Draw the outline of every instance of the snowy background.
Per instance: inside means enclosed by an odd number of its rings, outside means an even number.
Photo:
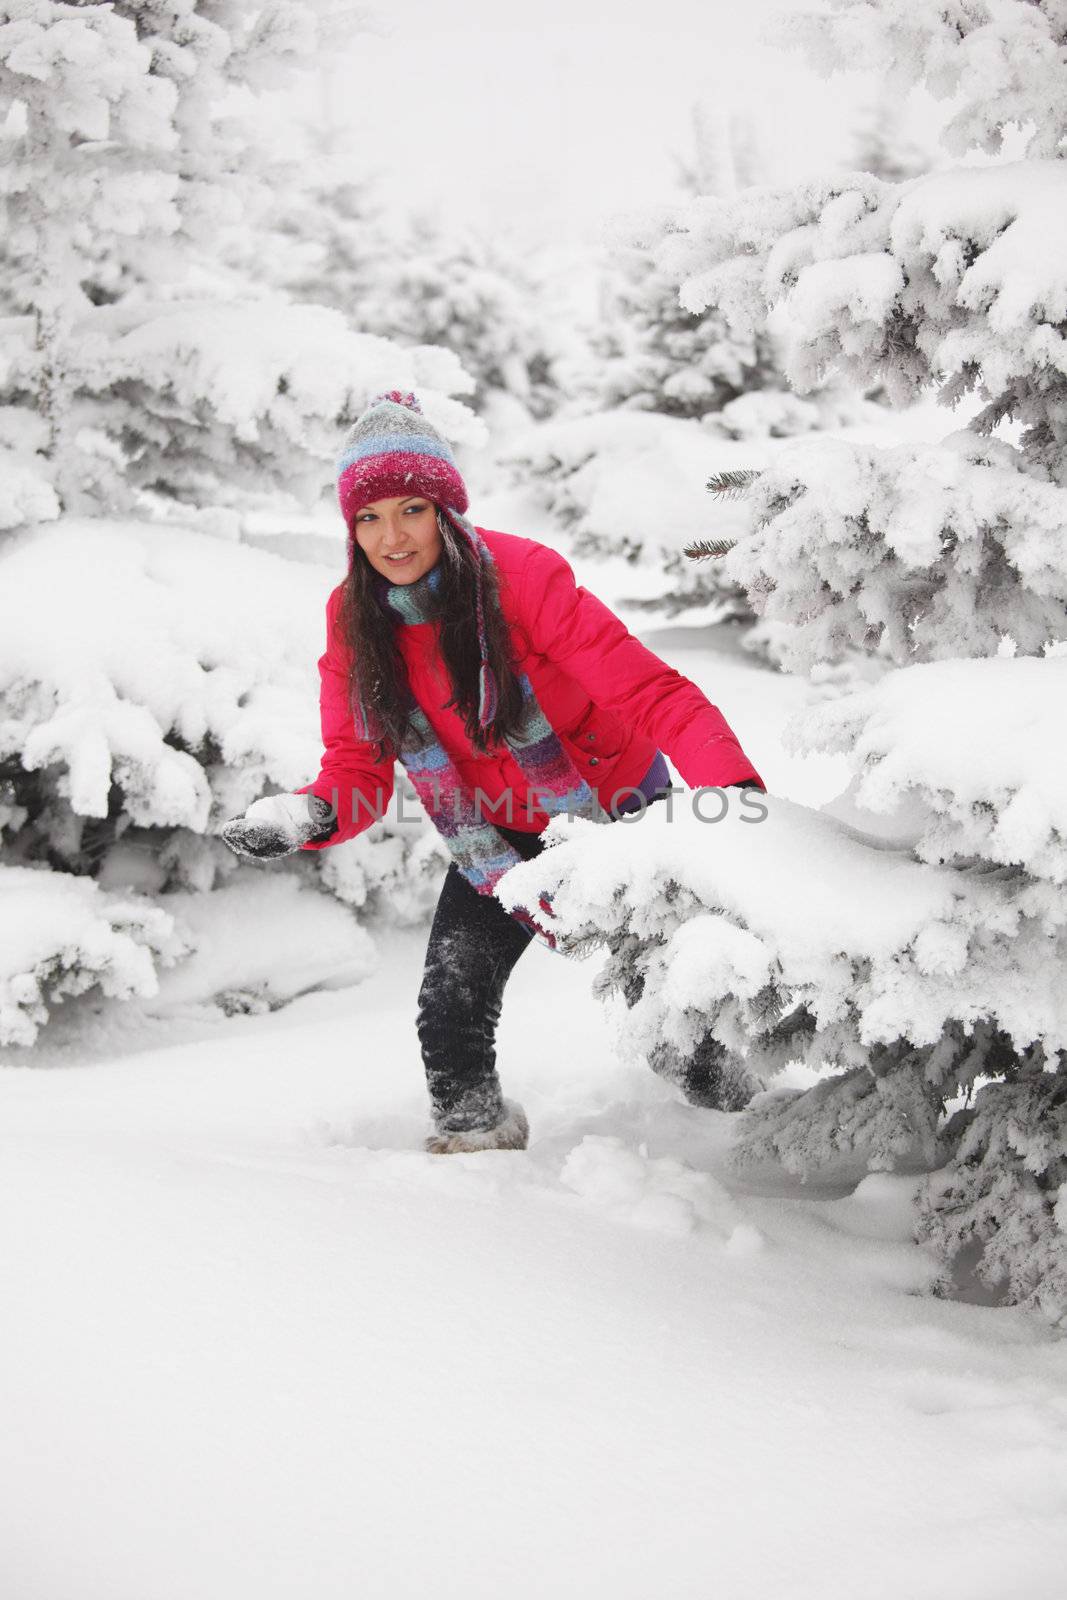
[[[486,3],[359,8],[329,0],[86,6],[28,0],[0,8],[0,1175],[4,1192],[0,1588],[15,1600],[260,1600],[289,1597],[752,1595],[754,1600],[1059,1597],[1067,1545],[1067,984],[1067,548],[1067,16],[1052,0],[857,0],[738,7],[690,0],[629,21],[585,0],[511,20]],[[331,488],[337,442],[374,392],[412,388],[457,451],[478,525],[540,539],[723,710],[770,789],[766,823],[696,823],[685,804],[612,829],[556,826],[552,850],[505,879],[501,897],[550,888],[572,961],[533,947],[510,984],[499,1043],[503,1080],[531,1115],[529,1151],[434,1160],[421,1152],[427,1110],[413,1019],[422,952],[446,857],[433,827],[393,815],[346,845],[255,865],[228,852],[219,828],[260,796],[302,788],[319,768],[317,680],[325,598],[344,572],[344,533]],[[687,1105],[673,1069],[708,1031],[763,1089],[743,1114]]]

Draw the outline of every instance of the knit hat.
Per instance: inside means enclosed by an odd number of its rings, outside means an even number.
[[[463,538],[475,555],[475,612],[480,661],[479,680],[479,725],[484,731],[495,716],[498,703],[498,686],[488,658],[484,572],[492,557],[477,531],[464,515],[469,505],[466,488],[447,442],[423,416],[416,395],[394,390],[375,396],[348,433],[338,463],[338,496],[348,533],[349,562],[354,556],[353,518],[361,508],[380,498],[421,494],[436,503],[444,518],[442,531],[447,539]],[[359,732],[368,737],[370,724],[361,699]],[[403,619],[403,590],[391,609]],[[378,598],[386,598],[391,585]]]
[[[364,506],[378,499],[420,494],[460,513],[467,511],[468,495],[448,442],[423,416],[415,395],[394,390],[376,396],[355,423],[346,437],[337,466],[338,497],[345,524],[351,534],[352,517]]]

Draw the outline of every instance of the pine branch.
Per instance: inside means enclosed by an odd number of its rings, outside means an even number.
[[[727,498],[741,498],[760,475],[756,470],[739,469],[726,471],[712,475],[707,481],[706,488],[712,494]]]
[[[701,560],[722,557],[735,547],[737,541],[724,539],[713,539],[696,541],[684,547],[684,553],[690,560]]]
[[[736,469],[713,474],[707,481],[706,487],[709,492],[722,498],[740,498],[745,494],[760,474],[756,470]],[[728,539],[697,540],[683,548],[684,553],[690,560],[702,560],[723,557],[734,547],[737,541]]]

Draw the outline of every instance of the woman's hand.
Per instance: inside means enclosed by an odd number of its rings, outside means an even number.
[[[294,852],[310,841],[319,842],[336,830],[336,817],[329,802],[311,793],[283,793],[262,798],[249,806],[244,814],[227,822],[221,830],[221,838],[235,853],[251,859],[275,859]]]

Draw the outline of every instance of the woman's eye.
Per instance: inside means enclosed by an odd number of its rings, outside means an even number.
[[[407,511],[420,514],[427,509],[425,506],[408,506]]]

